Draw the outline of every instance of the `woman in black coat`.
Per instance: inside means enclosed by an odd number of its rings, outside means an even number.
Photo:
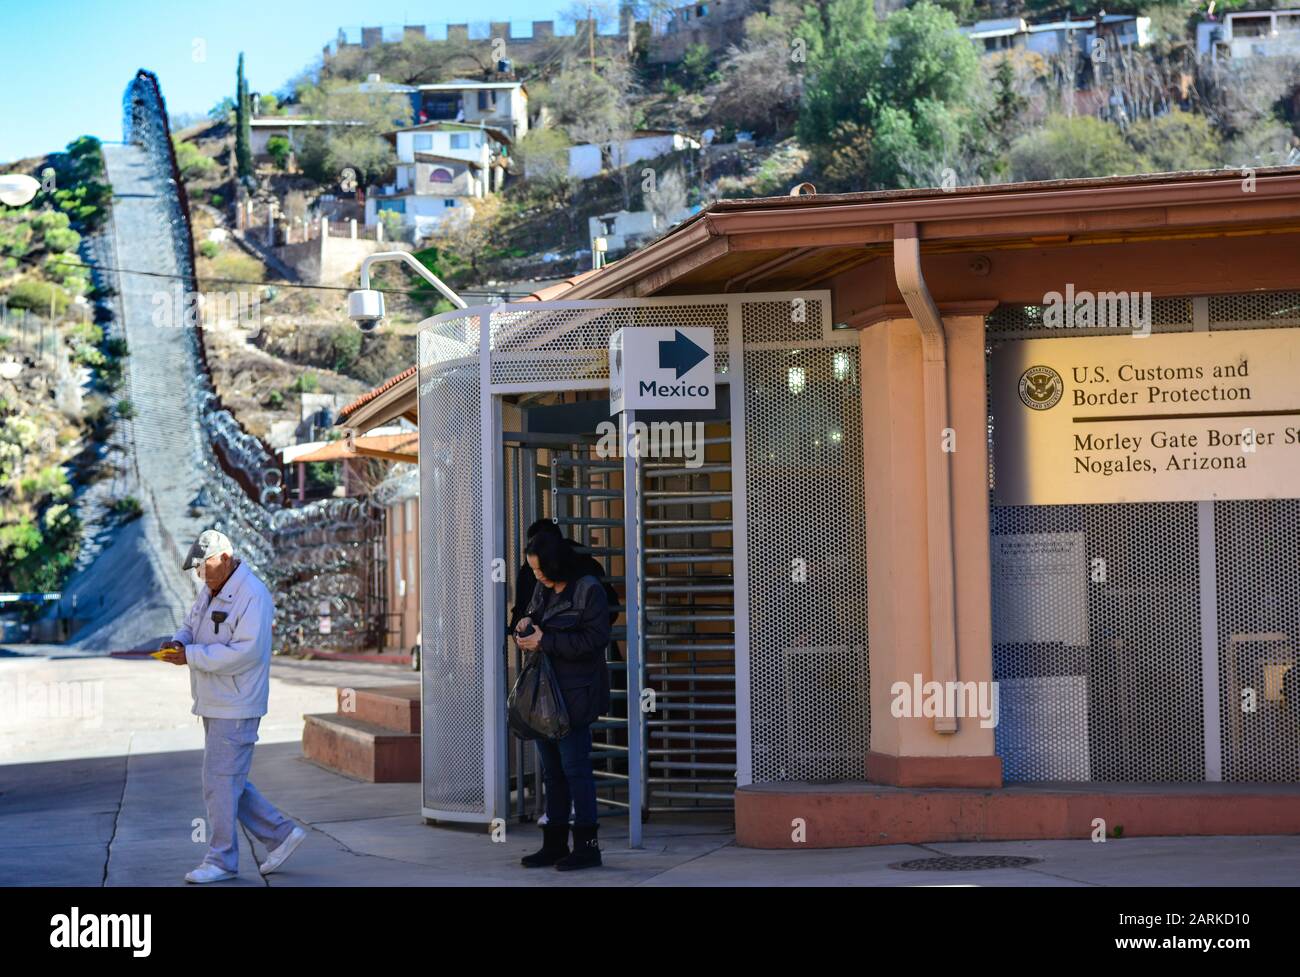
[[[546,793],[547,824],[543,826],[543,849],[521,860],[527,868],[554,864],[561,871],[602,864],[597,841],[597,804],[591,757],[591,723],[609,709],[610,695],[606,654],[611,632],[608,601],[602,582],[586,570],[559,536],[538,533],[524,551],[538,583],[525,614],[515,628],[516,643],[524,652],[545,654],[550,658],[570,720],[570,731],[559,740],[537,739]],[[570,801],[574,808],[574,851],[568,849]]]

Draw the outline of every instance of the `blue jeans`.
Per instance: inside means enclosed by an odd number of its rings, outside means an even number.
[[[244,824],[269,852],[285,841],[293,831],[294,824],[260,794],[248,778],[260,719],[227,719],[203,717],[205,732],[205,747],[203,761],[203,784],[208,820],[209,849],[203,861],[232,872],[238,872],[238,839],[236,835],[236,821]]]
[[[574,823],[578,826],[595,826],[598,822],[595,784],[590,753],[592,744],[590,725],[572,728],[568,734],[558,740],[536,739],[541,764],[546,796],[546,814],[549,825],[568,825],[571,801],[574,809]]]

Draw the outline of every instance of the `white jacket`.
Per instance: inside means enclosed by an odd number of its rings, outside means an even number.
[[[274,604],[267,588],[242,561],[216,596],[204,585],[173,639],[184,645],[190,676],[194,714],[214,718],[251,718],[264,716],[267,712]],[[218,624],[214,615],[226,615]]]

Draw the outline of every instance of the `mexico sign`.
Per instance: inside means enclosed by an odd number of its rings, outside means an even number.
[[[715,405],[714,364],[714,332],[710,327],[633,327],[617,330],[611,335],[609,346],[611,415],[627,409],[670,410],[713,409]]]

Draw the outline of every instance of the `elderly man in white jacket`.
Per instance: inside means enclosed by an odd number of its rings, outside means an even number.
[[[274,605],[268,589],[245,564],[234,558],[230,539],[214,529],[202,532],[185,559],[182,570],[198,567],[204,583],[179,631],[163,647],[165,661],[189,666],[194,715],[202,716],[205,730],[203,777],[210,847],[202,863],[184,877],[195,884],[236,877],[238,867],[237,820],[245,825],[270,853],[259,867],[264,876],[279,867],[306,837],[306,833],[262,796],[248,778],[260,719],[267,711]]]

